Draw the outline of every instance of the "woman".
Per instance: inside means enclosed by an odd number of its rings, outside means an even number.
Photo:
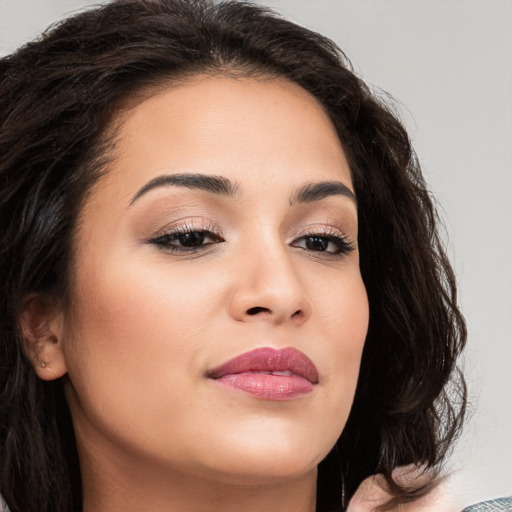
[[[127,0],[76,16],[0,62],[1,283],[2,325],[0,489],[11,511],[220,510],[335,511],[370,504],[388,509],[426,497],[439,482],[438,471],[462,423],[465,401],[464,381],[455,372],[455,361],[465,342],[465,326],[457,305],[454,277],[436,230],[436,213],[403,127],[352,72],[344,56],[331,41],[249,4],[175,0]]]

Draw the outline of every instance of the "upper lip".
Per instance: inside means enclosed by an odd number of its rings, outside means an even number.
[[[297,349],[291,347],[280,349],[276,349],[269,347],[262,347],[242,354],[231,359],[219,366],[207,372],[209,378],[217,379],[227,375],[253,371],[263,371],[276,372],[289,371],[296,375],[304,378],[314,384],[318,383],[319,376],[317,368],[314,364],[307,356]]]

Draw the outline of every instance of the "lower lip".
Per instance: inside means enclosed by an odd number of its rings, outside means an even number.
[[[246,372],[248,373],[230,374],[214,380],[223,386],[241,391],[252,395],[258,398],[266,400],[288,400],[300,397],[313,391],[314,385],[306,379],[297,375],[285,376],[277,375],[261,374]]]

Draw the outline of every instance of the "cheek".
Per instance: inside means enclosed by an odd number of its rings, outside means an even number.
[[[324,351],[323,363],[326,370],[324,383],[331,401],[337,405],[330,409],[337,417],[338,424],[344,425],[351,407],[358,379],[362,353],[367,333],[369,318],[369,309],[366,291],[359,272],[355,272],[346,276],[339,286],[332,287],[329,294],[330,300],[318,298],[318,302],[323,305],[319,312],[319,327],[322,331],[322,337],[329,345],[329,350]]]
[[[103,272],[97,264],[95,271],[84,271],[82,280],[77,283],[79,294],[79,306],[75,324],[81,332],[87,332],[86,345],[96,345],[99,350],[117,352],[128,358],[131,353],[144,353],[150,355],[152,346],[155,350],[161,345],[171,345],[178,351],[181,344],[188,349],[194,349],[190,344],[197,334],[203,330],[211,317],[210,311],[217,307],[211,300],[216,294],[214,287],[199,276],[191,280],[189,273],[161,265],[156,267],[151,263],[135,260],[117,265],[113,264],[105,266]],[[101,343],[92,342],[95,337],[103,338]]]
[[[348,366],[357,367],[367,333],[369,317],[369,309],[367,293],[358,270],[347,274],[341,280],[333,281],[337,285],[329,284],[328,293],[321,293],[321,288],[319,287],[314,300],[318,305],[318,323],[324,331],[324,337],[330,340],[332,344],[333,356],[337,356],[343,360],[340,369],[348,369]]]
[[[76,282],[76,301],[78,306],[69,330],[68,342],[65,349],[70,379],[83,409],[98,422],[109,422],[111,427],[118,425],[132,428],[135,436],[139,427],[130,415],[135,411],[144,411],[146,418],[156,422],[169,423],[168,411],[187,408],[190,395],[190,376],[199,369],[197,362],[202,352],[201,333],[207,330],[211,318],[219,314],[214,298],[218,295],[217,290],[200,278],[192,279],[182,272],[175,272],[166,267],[156,269],[146,262],[142,264],[136,260],[119,264],[99,265],[96,261],[88,268],[81,269],[81,276]],[[163,410],[162,403],[169,405],[168,410]]]

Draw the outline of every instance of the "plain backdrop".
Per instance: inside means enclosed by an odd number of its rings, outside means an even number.
[[[353,62],[356,72],[372,86],[388,92],[395,98],[403,121],[408,129],[432,190],[438,199],[447,230],[447,243],[459,280],[461,303],[468,322],[469,338],[464,364],[470,384],[471,407],[474,412],[451,459],[449,489],[460,505],[512,493],[512,0],[267,0],[266,4],[297,22],[333,38]],[[98,3],[84,0],[0,0],[0,54],[5,54],[37,35],[51,23],[80,8]]]

